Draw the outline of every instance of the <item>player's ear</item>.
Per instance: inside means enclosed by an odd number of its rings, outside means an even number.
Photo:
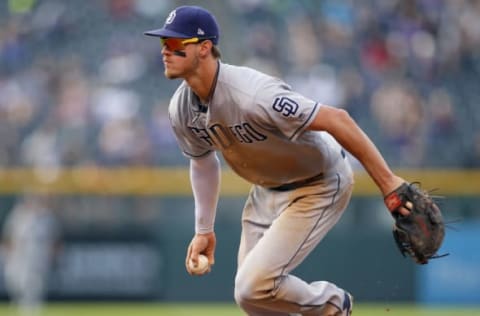
[[[210,40],[206,40],[200,43],[200,48],[199,53],[200,57],[207,57],[211,52],[213,44]]]

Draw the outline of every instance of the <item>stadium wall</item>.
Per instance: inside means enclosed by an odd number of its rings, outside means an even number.
[[[49,299],[58,300],[116,300],[213,301],[232,301],[236,253],[239,240],[241,211],[249,186],[229,171],[223,173],[222,193],[216,224],[218,242],[216,264],[209,277],[191,278],[184,270],[184,254],[193,232],[193,207],[187,169],[108,169],[84,168],[67,170],[51,170],[55,177],[48,177],[33,170],[20,169],[0,171],[0,214],[5,217],[17,197],[26,192],[45,193],[65,198],[104,199],[123,201],[134,199],[135,203],[125,205],[132,212],[126,218],[119,210],[112,210],[114,216],[124,216],[123,224],[115,226],[89,225],[67,226],[64,232],[64,247],[55,265],[50,281]],[[460,231],[448,230],[446,244],[450,257],[433,261],[428,266],[416,266],[408,259],[402,257],[395,247],[390,231],[392,222],[374,185],[364,173],[357,172],[355,190],[352,202],[341,221],[312,254],[295,272],[310,281],[321,279],[330,280],[356,293],[357,301],[403,301],[436,302],[453,290],[447,286],[437,287],[432,274],[445,273],[445,282],[451,284],[451,272],[460,259],[463,266],[478,267],[480,263],[478,256],[470,256],[460,249],[462,237]],[[460,228],[466,222],[474,222],[480,218],[474,207],[480,201],[480,170],[402,170],[398,174],[421,182],[424,188],[440,188],[434,193],[446,197],[440,202],[448,221],[457,221]],[[155,214],[154,220],[142,225],[129,220],[138,205],[147,205]],[[480,293],[479,277],[474,275],[468,293]],[[3,279],[0,277],[0,297],[7,299]],[[467,231],[478,238],[479,232],[475,225]],[[478,299],[474,295],[467,303]],[[38,180],[48,178],[49,182]]]

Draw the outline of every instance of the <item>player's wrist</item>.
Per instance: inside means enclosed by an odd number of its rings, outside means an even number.
[[[214,232],[214,225],[212,224],[213,225],[205,226],[196,225],[195,230],[195,234],[198,235],[206,235],[210,234]]]
[[[384,197],[386,197],[396,190],[401,186],[407,182],[402,178],[392,174],[393,175],[386,180],[385,179],[384,183],[381,188],[382,193]]]

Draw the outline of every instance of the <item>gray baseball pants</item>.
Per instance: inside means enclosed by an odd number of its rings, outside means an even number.
[[[308,283],[291,274],[291,271],[297,267],[319,243],[338,221],[349,203],[353,184],[353,176],[351,168],[347,160],[341,160],[325,178],[305,186],[289,191],[279,192],[258,186],[253,186],[245,205],[242,217],[242,232],[238,258],[238,266],[235,281],[235,301],[249,316],[278,316],[293,313],[304,315],[321,315],[325,304],[332,304],[340,308],[343,304],[344,291],[332,283],[325,281]]]

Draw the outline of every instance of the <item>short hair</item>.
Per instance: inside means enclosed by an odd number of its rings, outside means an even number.
[[[212,45],[211,52],[213,57],[218,58],[216,59],[220,59],[221,58],[221,54],[220,50],[216,45]]]

